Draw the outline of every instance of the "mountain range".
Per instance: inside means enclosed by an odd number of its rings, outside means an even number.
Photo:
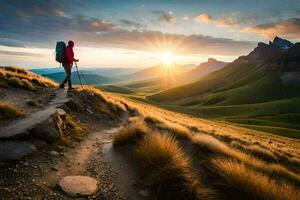
[[[290,129],[300,129],[298,122],[300,118],[300,43],[292,44],[286,40],[276,37],[273,41],[268,44],[258,42],[258,46],[246,56],[242,56],[219,70],[208,74],[199,80],[192,83],[183,85],[169,89],[147,96],[147,99],[165,105],[172,106],[178,110],[195,115],[216,118],[249,126],[257,126],[268,125],[268,127],[264,126],[259,129],[271,129],[273,130],[266,130],[270,132],[274,131],[292,134],[296,132]],[[289,128],[288,130],[274,129],[277,126]]]

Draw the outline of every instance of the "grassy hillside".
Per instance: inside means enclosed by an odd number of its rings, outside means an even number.
[[[136,91],[130,88],[114,85],[101,85],[97,87],[101,89],[102,89],[102,90],[114,93],[129,94],[134,94]]]
[[[241,57],[218,71],[211,73],[198,81],[193,83],[173,88],[151,95],[147,96],[147,100],[153,101],[170,109],[194,115],[208,118],[212,118],[238,124],[245,127],[297,138],[300,138],[300,128],[298,124],[299,114],[300,85],[296,79],[287,81],[283,80],[283,74],[289,73],[295,76],[300,75],[296,68],[299,64],[299,45],[296,45],[289,50],[280,52],[277,47],[269,46],[265,44],[260,44],[256,49],[247,56]]]

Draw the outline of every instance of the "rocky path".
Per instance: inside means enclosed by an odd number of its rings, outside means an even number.
[[[17,120],[12,121],[7,125],[3,127],[0,127],[0,139],[10,138],[13,137],[17,137],[20,135],[26,134],[27,131],[31,129],[36,125],[41,123],[50,117],[55,111],[59,106],[61,106],[69,100],[67,93],[65,90],[57,90],[59,89],[55,90],[53,94],[54,98],[50,101],[50,103],[41,110],[37,112],[31,114],[24,118],[21,118]]]
[[[127,118],[126,117],[118,124],[112,124],[106,127],[105,123],[92,122],[89,126],[88,134],[80,141],[75,142],[70,146],[56,145],[50,146],[44,150],[38,153],[34,156],[26,157],[20,161],[15,161],[7,163],[0,163],[0,174],[2,178],[0,180],[0,199],[73,199],[74,197],[62,190],[58,185],[61,180],[65,177],[72,176],[80,176],[89,177],[98,181],[96,192],[92,195],[80,197],[86,199],[96,199],[115,200],[130,199],[134,200],[147,199],[147,192],[137,186],[137,178],[134,173],[134,169],[129,166],[124,158],[114,151],[111,143],[113,134],[120,129]],[[73,181],[70,187],[76,186]]]

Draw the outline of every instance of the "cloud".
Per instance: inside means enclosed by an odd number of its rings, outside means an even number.
[[[176,21],[173,15],[173,12],[172,11],[164,12],[166,11],[156,10],[151,12],[159,17],[158,18],[157,20],[161,22],[165,22],[169,24],[176,24]]]
[[[237,41],[228,39],[211,37],[207,36],[163,33],[159,31],[143,30],[142,25],[133,21],[123,19],[119,21],[121,25],[103,19],[84,16],[75,16],[70,14],[71,5],[67,4],[57,4],[63,1],[49,0],[54,4],[38,3],[33,3],[28,5],[22,1],[16,1],[15,5],[0,1],[0,6],[6,6],[5,12],[0,14],[0,45],[11,46],[19,46],[45,48],[54,48],[56,41],[64,40],[65,41],[71,39],[76,41],[76,45],[83,47],[93,47],[97,48],[102,47],[129,49],[134,50],[159,51],[163,49],[173,49],[183,54],[229,55],[240,55],[250,50],[256,44],[246,41]],[[167,23],[175,23],[175,19],[172,12],[153,11],[160,21]],[[33,6],[38,6],[42,12],[29,12],[27,9]],[[23,4],[25,4],[26,9],[23,9]],[[49,10],[42,9],[46,6]],[[53,8],[58,10],[53,12]],[[41,13],[47,12],[46,15]]]
[[[253,48],[256,44],[252,42],[244,41],[237,41],[229,39],[209,37],[210,36],[196,35],[170,34],[157,31],[144,30],[140,31],[135,30],[131,31],[126,30],[122,29],[124,30],[120,30],[99,34],[95,34],[87,33],[84,35],[81,34],[76,36],[76,40],[81,41],[81,45],[88,46],[97,47],[97,45],[103,47],[109,47],[122,48],[136,50],[157,51],[161,51],[166,49],[174,51],[181,54],[194,54],[217,55],[240,55],[246,53]],[[82,38],[89,38],[89,40],[82,40]]]
[[[5,55],[16,56],[29,57],[36,56],[34,57],[38,56],[41,56],[42,54],[35,53],[21,52],[10,51],[0,50],[0,55]]]
[[[212,22],[213,20],[213,19],[209,14],[205,13],[204,13],[202,14],[201,14],[195,17],[195,21],[199,22],[208,23]]]
[[[276,36],[285,36],[294,39],[300,39],[300,18],[291,18],[286,20],[275,23],[271,23],[263,24],[252,27],[248,27],[242,30],[245,32],[252,32],[263,36],[270,39],[275,37]]]
[[[234,13],[226,14],[222,14],[218,17],[213,17],[207,13],[204,13],[199,15],[195,17],[195,21],[205,23],[213,23],[217,25],[217,26],[234,28],[235,27],[243,25],[241,26],[243,26],[247,24],[252,24],[256,21],[255,17],[246,17],[242,15],[238,12],[232,12]]]
[[[146,26],[140,23],[133,21],[125,19],[121,19],[120,21],[121,25],[123,25],[128,28],[128,27],[133,28],[139,29],[143,28],[147,27]]]
[[[185,21],[189,20],[189,16],[188,15],[184,15],[182,18],[183,21]]]

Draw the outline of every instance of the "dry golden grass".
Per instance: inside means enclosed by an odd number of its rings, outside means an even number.
[[[5,70],[1,71],[0,72],[0,78],[3,78],[1,79],[6,78],[6,73],[3,71]]]
[[[23,83],[22,82],[19,78],[15,77],[11,77],[8,79],[8,83],[9,85],[21,88],[23,87]]]
[[[20,79],[24,79],[28,80],[31,84],[35,84],[44,87],[57,87],[58,85],[59,84],[55,82],[50,79],[47,78],[33,73],[21,68],[15,67],[0,67],[0,74],[1,78],[9,80],[7,79],[9,79],[13,77]],[[18,87],[20,86],[16,85],[14,85]]]
[[[149,130],[146,125],[142,120],[138,119],[131,119],[129,123],[120,129],[113,137],[113,145],[116,146],[132,144],[134,144],[139,140],[143,138],[148,132],[149,134]]]
[[[167,135],[160,135],[159,133],[147,134],[144,139],[135,150],[144,176],[146,181],[148,181],[159,199],[210,199],[210,191],[199,183],[196,176],[191,167],[191,163],[190,159],[183,151],[176,140],[172,137]]]
[[[82,136],[84,135],[86,130],[86,126],[82,123],[75,119],[71,114],[67,114],[65,118],[63,120],[66,126],[66,128],[64,132],[60,136],[60,140],[56,143],[70,144],[74,139],[81,140]]]
[[[259,171],[270,174],[270,175],[279,176],[280,178],[284,178],[291,181],[295,182],[299,184],[300,182],[300,176],[297,174],[278,164],[271,164],[267,163],[262,160],[255,158],[254,157],[243,152],[238,151],[228,146],[224,143],[211,136],[202,134],[200,135],[201,134],[197,135],[193,138],[193,143],[195,144],[202,149],[204,149],[216,154],[223,155],[235,159],[244,163],[250,166]]]
[[[38,103],[32,99],[28,100],[26,102],[27,105],[35,107],[36,106],[38,106]]]
[[[270,150],[263,148],[258,145],[249,145],[251,146],[246,146],[244,149],[248,152],[252,153],[250,154],[256,157],[262,158],[264,160],[272,161],[276,161],[278,160],[277,156],[274,155]]]
[[[160,129],[166,130],[176,137],[181,138],[187,139],[191,139],[192,135],[190,130],[187,128],[177,123],[173,123],[162,118],[151,116],[153,115],[148,115],[145,117],[145,121],[154,125]]]
[[[22,79],[21,81],[23,86],[22,88],[33,91],[37,90],[36,89],[36,88],[31,82],[26,79]]]
[[[1,120],[5,120],[14,118],[22,116],[24,114],[19,108],[12,104],[4,102],[0,102],[0,115],[1,113],[0,118]]]
[[[275,200],[295,200],[300,199],[300,195],[299,190],[287,183],[283,182],[279,184],[274,180],[245,166],[245,165],[229,159],[216,158],[212,160],[212,164],[214,168],[217,173],[221,178],[221,183],[230,199],[236,199]]]

